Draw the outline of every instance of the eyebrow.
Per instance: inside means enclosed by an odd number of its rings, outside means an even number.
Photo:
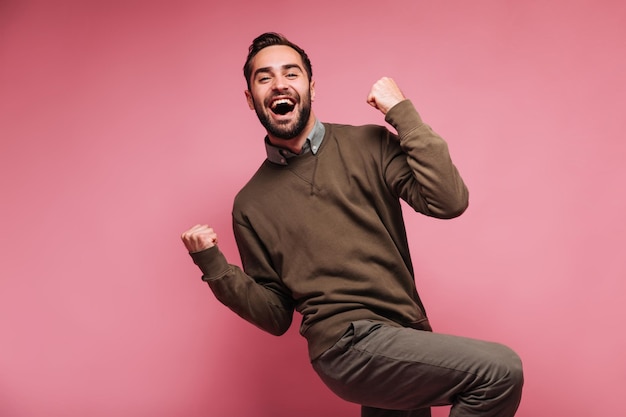
[[[255,77],[260,73],[268,73],[272,72],[273,67],[261,67],[263,68],[258,68],[254,73],[254,77]],[[286,70],[294,68],[296,68],[302,72],[303,72],[302,68],[297,64],[286,64],[279,67],[283,70]]]

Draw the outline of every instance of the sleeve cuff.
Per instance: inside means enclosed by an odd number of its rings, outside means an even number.
[[[403,132],[412,130],[424,124],[421,118],[410,99],[405,99],[391,108],[385,116],[385,121],[394,127],[401,137]]]
[[[216,245],[200,252],[190,253],[194,263],[199,267],[203,274],[203,280],[207,281],[219,278],[226,274],[230,270],[230,266],[222,253]]]

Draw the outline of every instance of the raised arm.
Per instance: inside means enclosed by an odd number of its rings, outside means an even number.
[[[368,97],[368,103],[382,112],[385,116],[385,120],[395,128],[399,135],[392,137],[399,141],[402,152],[394,152],[394,146],[389,146],[389,158],[385,166],[385,178],[388,185],[398,197],[403,199],[414,209],[429,216],[440,218],[453,218],[463,213],[468,205],[468,190],[450,156],[447,143],[428,126],[424,123],[410,100],[406,98],[393,79],[384,77],[374,84]]]

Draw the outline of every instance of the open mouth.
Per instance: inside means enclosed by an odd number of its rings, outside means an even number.
[[[273,113],[279,115],[284,115],[294,110],[295,104],[291,99],[287,98],[284,98],[273,101],[270,108]]]

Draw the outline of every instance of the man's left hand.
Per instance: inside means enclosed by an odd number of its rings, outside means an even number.
[[[385,114],[394,106],[400,102],[406,99],[406,98],[393,79],[384,76],[373,85],[367,98],[367,103],[376,108]]]

